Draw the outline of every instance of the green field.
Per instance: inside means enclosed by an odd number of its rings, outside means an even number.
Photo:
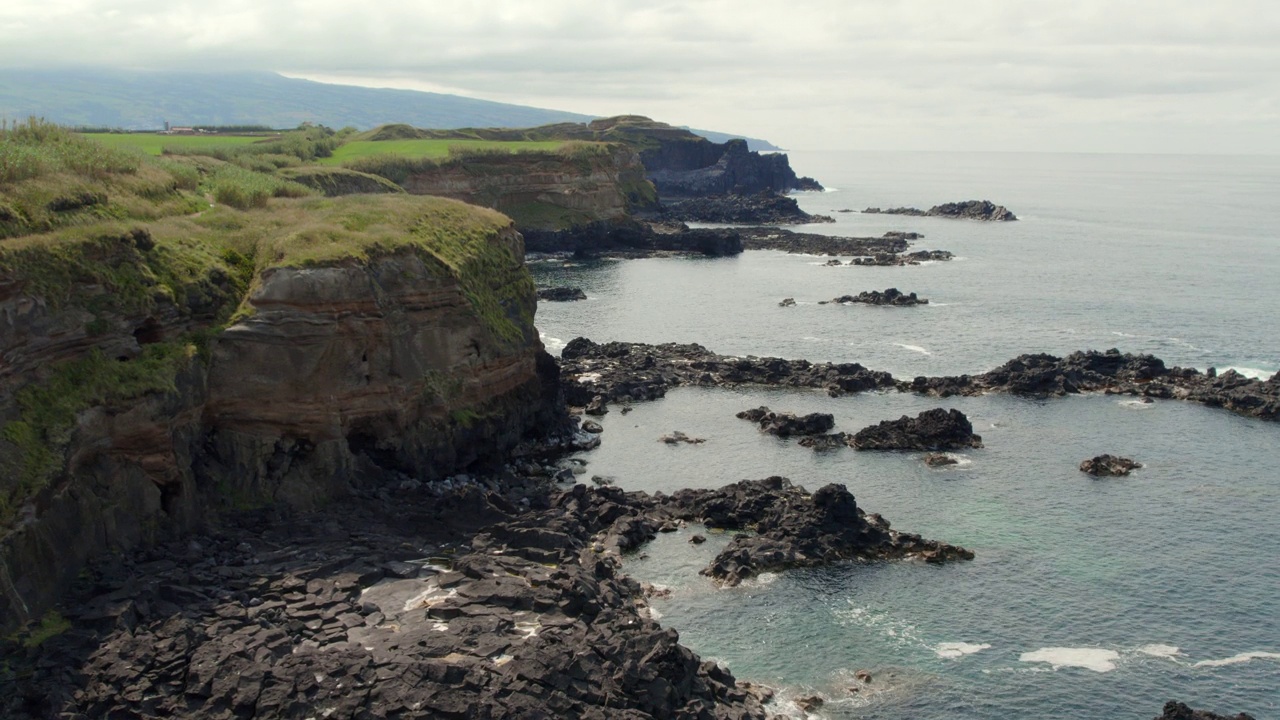
[[[155,133],[87,133],[86,136],[113,148],[127,148],[136,149],[151,155],[161,155],[165,148],[200,150],[233,145],[246,145],[266,139],[278,137],[277,135],[246,136],[240,135],[163,135]]]
[[[348,142],[337,148],[331,157],[320,160],[320,164],[335,165],[359,158],[390,154],[413,158],[442,158],[448,156],[450,148],[467,149],[505,149],[511,152],[552,151],[559,149],[565,141],[505,141],[442,139],[409,139],[405,140],[359,141]]]

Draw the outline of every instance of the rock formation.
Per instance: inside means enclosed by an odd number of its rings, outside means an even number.
[[[541,301],[563,302],[585,300],[587,297],[581,288],[561,287],[556,287],[552,288],[537,289],[537,299]]]
[[[766,192],[753,195],[720,195],[686,198],[665,203],[656,217],[666,221],[750,224],[792,224],[834,222],[830,217],[810,214],[802,211],[794,198]]]
[[[908,306],[928,304],[929,300],[916,297],[916,293],[903,293],[895,288],[889,288],[884,291],[863,291],[856,296],[846,295],[838,297],[828,301],[820,301],[819,305],[833,303],[838,304],[853,303],[883,306]]]
[[[884,209],[873,207],[861,211],[868,214],[890,214],[895,215],[940,217],[956,219],[969,219],[987,221],[1017,221],[1017,217],[1005,207],[996,205],[989,201],[970,200],[961,202],[949,203],[935,206],[926,211],[915,208],[903,207]]]
[[[762,432],[780,437],[786,437],[804,435],[816,435],[827,432],[834,427],[834,416],[828,413],[811,413],[800,417],[792,413],[775,413],[765,406],[760,407],[736,413],[736,417],[756,423]]]
[[[1127,476],[1135,469],[1143,467],[1143,465],[1128,458],[1107,454],[1103,454],[1082,462],[1080,466],[1080,471],[1096,477],[1101,477]]]
[[[4,329],[0,371],[0,569],[0,630],[37,617],[68,587],[88,558],[207,524],[220,510],[264,506],[311,508],[362,485],[399,477],[432,480],[464,467],[487,464],[539,427],[553,427],[558,372],[532,325],[535,302],[532,282],[523,266],[521,238],[502,215],[448,200],[410,197],[402,194],[300,201],[254,214],[226,209],[120,234],[85,232],[80,238],[0,249],[0,324]],[[350,246],[293,245],[295,211],[319,228],[358,213],[378,213],[387,227],[405,222],[394,243],[379,237],[371,250],[353,233]],[[261,265],[224,246],[222,223],[259,224]]]
[[[1201,710],[1195,710],[1180,702],[1170,701],[1165,704],[1162,714],[1153,720],[1254,720],[1253,716],[1243,713],[1232,716],[1220,715],[1212,712]]]
[[[973,433],[971,424],[964,414],[955,409],[947,410],[937,408],[921,412],[917,417],[902,416],[899,420],[887,421],[862,429],[852,437],[849,444],[857,450],[925,450],[932,451],[982,447],[981,437]]]

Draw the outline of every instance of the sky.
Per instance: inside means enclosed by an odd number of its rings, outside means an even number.
[[[1280,3],[1275,0],[726,0],[372,0],[361,3],[331,0],[5,0],[0,6],[0,68],[90,65],[134,68],[267,70],[326,82],[428,90],[595,115],[640,114],[675,124],[761,137],[791,149],[1154,152],[1280,154]]]

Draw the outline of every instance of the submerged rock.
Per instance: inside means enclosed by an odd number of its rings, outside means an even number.
[[[1132,470],[1143,467],[1143,465],[1128,458],[1104,454],[1082,462],[1079,467],[1081,471],[1094,476],[1128,476]]]
[[[735,416],[758,424],[762,432],[782,437],[789,437],[795,435],[815,435],[826,432],[834,427],[834,416],[827,413],[811,413],[800,417],[792,413],[775,413],[765,406],[757,408],[740,412]]]
[[[669,445],[682,444],[702,444],[707,441],[703,438],[691,437],[680,431],[673,431],[672,433],[660,437],[659,441]]]
[[[972,425],[964,414],[955,409],[947,410],[936,408],[920,413],[915,419],[904,415],[899,420],[887,421],[864,428],[853,436],[850,445],[859,450],[938,450],[982,447],[981,437],[973,433]]]
[[[957,459],[948,455],[939,453],[932,453],[925,456],[924,461],[927,466],[932,467],[941,467],[959,464]]]
[[[1232,716],[1226,716],[1203,710],[1195,710],[1183,703],[1175,701],[1170,701],[1165,704],[1162,714],[1153,720],[1254,720],[1253,716],[1243,713]]]
[[[565,287],[539,289],[537,293],[538,300],[560,302],[584,300],[588,298],[581,288]]]

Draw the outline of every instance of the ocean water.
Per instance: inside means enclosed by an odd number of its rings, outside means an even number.
[[[625,561],[631,575],[673,589],[652,608],[695,651],[728,665],[738,676],[781,688],[780,708],[800,715],[790,699],[817,691],[828,699],[820,714],[832,718],[1150,718],[1167,699],[1264,718],[1280,717],[1280,477],[1274,470],[1280,426],[1174,400],[1146,405],[1104,395],[1040,401],[998,395],[942,400],[892,393],[837,398],[812,391],[679,389],[658,401],[605,416],[603,446],[584,455],[590,474],[612,475],[623,488],[651,490],[717,486],[740,479],[782,474],[813,490],[831,481],[846,484],[868,512],[880,512],[898,528],[969,547],[977,559],[939,567],[915,563],[850,563],[765,576],[736,589],[720,589],[698,574],[727,538],[691,546],[687,531],[662,537]],[[541,304],[536,322],[553,353],[568,339],[699,342],[718,352],[857,362],[903,377],[985,371],[1021,353],[1110,348],[1153,353],[1174,365],[1240,369],[1263,378],[1280,369],[1280,202],[1280,158],[993,154],[792,153],[792,166],[833,189],[798,196],[803,208],[838,218],[812,231],[861,236],[906,229],[926,234],[914,247],[950,249],[959,259],[907,268],[821,267],[824,259],[758,250],[736,258],[534,263],[538,282],[583,286],[588,301]],[[734,413],[760,404],[794,412],[832,412],[842,431],[934,407],[956,407],[968,415],[987,447],[957,454],[960,465],[931,470],[916,453],[814,452],[758,432]],[[997,224],[841,213],[841,209],[933,204],[970,198],[994,200],[1019,214],[1020,223]],[[887,286],[919,293],[931,305],[911,308],[817,305],[818,300]],[[1076,470],[1081,460],[1103,452],[1122,453],[1147,465],[1127,478],[1094,480]],[[657,437],[676,429],[708,440],[704,445],[664,446]],[[868,685],[853,678],[864,668],[874,677]]]

